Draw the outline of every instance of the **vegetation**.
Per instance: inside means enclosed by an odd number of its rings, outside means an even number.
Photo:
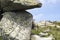
[[[0,40],[2,40],[2,37],[0,35]]]
[[[53,27],[49,28],[51,29],[49,33],[53,35],[55,39],[53,40],[60,40],[60,28]]]
[[[53,23],[60,26],[60,22],[54,21]]]
[[[58,28],[55,26],[49,26],[43,27],[43,28],[39,26],[35,26],[34,30],[33,28],[32,30],[32,34],[40,34],[38,33],[43,32],[48,29],[51,30],[47,33],[49,34],[48,37],[51,33],[53,35],[54,39],[52,40],[60,40],[60,28]],[[54,24],[58,25],[56,24],[60,25],[60,23],[55,24],[57,23],[55,21]]]

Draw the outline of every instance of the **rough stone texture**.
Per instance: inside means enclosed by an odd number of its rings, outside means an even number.
[[[32,25],[32,15],[29,13],[25,11],[20,11],[22,12],[6,12],[2,15],[4,15],[1,21],[1,25],[3,29],[3,40],[30,40],[31,29]]]
[[[4,10],[4,11],[8,11],[17,10],[23,10],[30,9],[38,7],[42,7],[40,6],[43,5],[36,0],[0,0],[0,8]]]

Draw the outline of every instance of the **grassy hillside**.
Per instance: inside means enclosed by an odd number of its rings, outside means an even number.
[[[32,30],[32,34],[39,34],[39,33],[44,31],[48,29],[51,30],[47,33],[49,34],[48,37],[51,33],[53,35],[54,39],[52,40],[60,40],[60,28],[58,28],[55,26],[48,26],[41,28],[43,27],[37,26],[33,29]],[[58,25],[60,25],[59,22]],[[56,22],[55,24],[57,25]]]

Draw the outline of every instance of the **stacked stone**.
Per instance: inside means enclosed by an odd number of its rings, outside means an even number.
[[[0,16],[2,14],[3,16],[0,22],[0,24],[2,28],[2,36],[3,36],[3,40],[30,40],[31,28],[32,26],[33,17],[32,14],[29,13],[30,12],[24,11],[28,9],[37,8],[37,7],[41,7],[41,3],[37,2],[36,0],[0,0]],[[3,13],[3,14],[2,13]]]

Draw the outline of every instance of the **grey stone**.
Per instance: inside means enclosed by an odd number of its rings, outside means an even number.
[[[41,37],[38,35],[31,35],[31,40],[52,40],[53,39],[53,35],[51,35],[47,37]]]
[[[3,35],[2,33],[3,39],[4,40],[30,40],[31,29],[32,25],[32,20],[33,18],[31,14],[25,11],[20,11],[22,12],[5,12],[3,15],[3,17],[1,21],[1,26],[3,30],[2,29],[3,33],[2,31]]]
[[[34,8],[41,7],[42,4],[40,3],[36,0],[0,0],[0,9],[4,9],[2,10],[7,11],[19,10],[23,10],[30,9]]]

